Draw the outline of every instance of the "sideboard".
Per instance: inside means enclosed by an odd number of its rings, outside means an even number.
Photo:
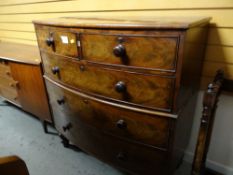
[[[42,76],[42,72],[41,61],[38,49],[36,46],[33,46],[20,44],[4,42],[0,42],[0,94],[4,99],[39,118],[42,122],[45,132],[47,132],[47,122],[51,123],[52,119],[48,103],[47,93],[46,92],[44,82]]]

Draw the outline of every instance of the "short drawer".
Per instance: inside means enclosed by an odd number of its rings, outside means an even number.
[[[0,59],[0,75],[6,77],[11,77],[11,72],[10,67],[7,61],[3,60]]]
[[[19,86],[19,82],[14,80],[10,77],[9,78],[4,76],[0,75],[0,82],[1,86],[7,88],[16,90],[14,89],[17,89]]]
[[[107,64],[114,64],[151,69],[156,69],[171,70],[175,71],[177,56],[178,41],[178,37],[167,36],[156,36],[146,35],[142,36],[126,35],[115,35],[85,34],[85,33],[81,35],[82,54],[82,58],[86,60],[91,61]]]
[[[126,139],[131,140],[166,150],[168,147],[169,134],[170,122],[170,118],[147,114],[135,112],[99,102],[89,98],[81,96],[80,94],[76,94],[70,90],[61,86],[60,87],[56,85],[50,80],[46,80],[46,83],[48,91],[51,106],[53,111],[55,124],[58,128],[58,130],[64,134],[70,129],[75,126],[79,123],[84,123],[101,131]]]
[[[15,89],[3,86],[0,84],[0,95],[10,101],[18,105],[20,105],[18,94],[17,90]]]
[[[39,28],[36,28],[38,44],[39,44],[40,49],[42,49],[49,52],[64,55],[74,57],[78,57],[79,53],[78,55],[77,39],[77,35],[78,34],[67,31],[64,31],[59,28],[46,28],[44,27],[43,29]]]
[[[123,71],[101,67],[97,67],[91,64],[87,64],[84,62],[77,61],[58,56],[41,53],[43,61],[45,73],[48,76],[56,80],[64,83],[87,92],[93,93],[97,95],[103,96],[103,98],[110,98],[114,100],[119,100],[124,103],[129,103],[140,106],[144,107],[153,108],[166,111],[170,111],[172,105],[173,99],[174,86],[175,78],[171,77],[162,76],[146,74],[135,73]]]

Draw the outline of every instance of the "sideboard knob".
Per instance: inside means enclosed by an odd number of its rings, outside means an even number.
[[[19,83],[20,82],[17,81],[9,83],[10,88],[11,87],[18,88],[19,87]]]
[[[7,76],[10,76],[11,75],[10,71],[7,71],[5,72]]]

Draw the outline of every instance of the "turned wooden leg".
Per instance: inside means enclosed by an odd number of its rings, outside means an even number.
[[[42,122],[42,125],[45,133],[48,133],[47,122],[44,120],[40,121]]]
[[[70,141],[61,134],[60,135],[61,140],[62,138],[62,143],[64,147],[68,148],[70,146],[69,142]]]

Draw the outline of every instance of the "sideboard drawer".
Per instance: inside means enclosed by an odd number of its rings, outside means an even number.
[[[111,99],[121,100],[122,102],[131,103],[145,107],[152,108],[161,109],[159,110],[169,111],[171,108],[173,100],[173,90],[174,86],[175,78],[171,77],[155,75],[135,73],[118,71],[118,70],[103,68],[99,68],[90,64],[87,64],[84,62],[77,61],[54,55],[50,55],[42,52],[41,54],[43,61],[45,73],[47,76],[51,77],[56,80],[85,91],[96,94],[101,95],[107,98],[113,98]]]
[[[3,60],[0,59],[0,75],[6,77],[11,77],[11,72],[10,67],[7,61]]]
[[[17,89],[18,87],[18,82],[16,81],[12,78],[10,66],[9,67],[8,61],[2,60],[0,60],[0,91],[0,95],[5,98],[10,100],[12,102],[18,105],[19,105],[19,101]]]
[[[117,64],[143,68],[171,70],[175,71],[177,54],[178,42],[178,37],[166,36],[151,36],[143,35],[145,36],[125,35],[115,35],[85,34],[81,34],[82,55],[83,59],[91,61],[103,63],[108,64]]]
[[[0,78],[1,86],[7,88],[16,90],[19,86],[19,82],[14,80],[15,79],[5,77],[0,75]]]
[[[56,126],[60,126],[59,131],[65,134],[64,128],[69,122],[72,127],[81,122],[89,125],[96,128],[101,131],[125,138],[126,139],[133,140],[156,147],[164,149],[168,149],[169,132],[170,122],[169,118],[149,115],[131,111],[126,109],[119,108],[109,105],[98,102],[92,99],[81,97],[80,95],[76,94],[69,90],[59,87],[48,80],[46,80],[46,83],[50,99],[50,103],[54,114],[54,119]]]
[[[78,54],[77,39],[77,33],[75,33],[67,31],[57,29],[49,28],[42,28],[44,29],[39,29],[37,30],[38,42],[40,49],[46,50],[47,51],[53,53],[64,55],[72,57],[78,57],[79,53]]]
[[[0,92],[1,96],[18,105],[20,105],[18,94],[17,90],[12,88],[7,87],[0,85]]]

